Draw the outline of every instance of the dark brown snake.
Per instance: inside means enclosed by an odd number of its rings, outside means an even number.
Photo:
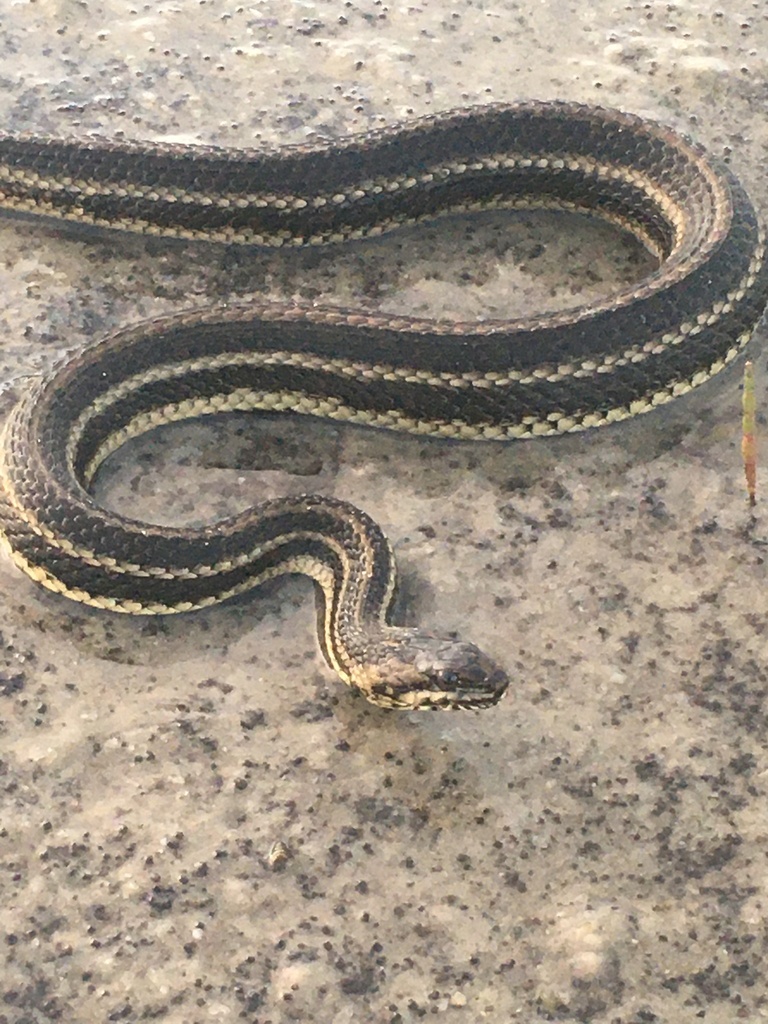
[[[502,207],[561,209],[595,215],[631,233],[659,259],[657,271],[598,305],[523,319],[459,323],[290,304],[230,305],[153,320],[91,344],[31,387],[8,419],[0,452],[0,525],[16,565],[44,587],[114,612],[161,614],[205,607],[282,573],[303,572],[318,582],[323,604],[319,638],[330,666],[378,705],[403,708],[482,707],[496,703],[508,684],[506,674],[473,645],[388,623],[396,572],[389,544],[368,516],[346,503],[319,496],[278,499],[203,529],[162,528],[106,511],[89,492],[103,460],[128,439],[169,421],[233,410],[287,411],[442,438],[501,440],[567,433],[616,422],[661,406],[711,378],[741,352],[768,302],[764,236],[748,197],[730,171],[671,130],[626,114],[578,105],[537,102],[456,110],[329,143],[255,151],[0,135],[0,208],[104,228],[247,245],[292,246],[350,242],[443,214]]]

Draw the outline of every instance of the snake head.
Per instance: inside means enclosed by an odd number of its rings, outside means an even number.
[[[378,657],[368,666],[369,676],[362,688],[369,700],[379,706],[406,710],[479,709],[495,705],[505,692],[509,682],[507,675],[475,645],[406,628],[389,628],[378,646]]]

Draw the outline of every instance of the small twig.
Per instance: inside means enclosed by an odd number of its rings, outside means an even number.
[[[744,367],[743,390],[742,455],[750,508],[754,508],[756,503],[756,461],[757,457],[756,442],[756,403],[753,365],[751,361],[747,361]]]

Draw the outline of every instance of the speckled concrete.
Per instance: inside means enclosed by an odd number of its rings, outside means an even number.
[[[323,490],[362,503],[388,529],[404,571],[404,616],[472,638],[508,667],[514,680],[506,702],[485,714],[419,716],[378,712],[331,678],[316,649],[310,586],[295,580],[222,608],[172,620],[109,617],[41,592],[0,561],[0,1024],[50,1022],[362,1022],[566,1020],[611,1024],[768,1019],[766,968],[768,705],[764,516],[746,513],[738,454],[739,380],[733,372],[688,402],[620,429],[554,443],[466,448],[321,426],[249,419],[172,428],[120,452],[99,485],[102,500],[156,521],[199,522],[287,490]],[[765,102],[768,97],[768,20],[763,3],[562,2],[415,3],[145,1],[4,3],[0,28],[0,124],[11,129],[241,144],[330,136],[468,102],[536,96],[603,102],[664,119],[728,155],[761,208],[767,211]],[[389,310],[471,317],[585,302],[644,272],[648,258],[607,230],[565,217],[488,217],[427,227],[341,253],[251,254],[109,236],[85,239],[40,225],[0,221],[4,402],[60,353],[122,322],[231,295],[293,296]],[[761,396],[766,362],[754,345]]]

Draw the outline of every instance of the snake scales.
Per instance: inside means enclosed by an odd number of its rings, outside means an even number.
[[[169,421],[233,410],[286,411],[444,438],[502,440],[572,432],[619,421],[654,409],[708,380],[739,354],[768,302],[764,237],[750,200],[731,172],[671,130],[631,115],[573,104],[532,102],[457,110],[332,142],[258,152],[0,135],[0,209],[100,227],[242,245],[287,246],[351,242],[438,215],[498,207],[567,209],[599,216],[634,234],[658,259],[658,270],[600,305],[519,320],[458,323],[289,304],[228,305],[152,320],[85,347],[32,386],[9,416],[0,446],[0,526],[15,564],[43,586],[88,604],[122,612],[159,614],[203,608],[285,572],[302,572],[316,580],[321,600],[319,639],[329,666],[376,704],[399,708],[482,707],[497,702],[507,685],[507,675],[473,644],[388,623],[395,583],[395,562],[384,534],[368,516],[344,502],[318,496],[278,499],[202,529],[172,529],[135,521],[99,507],[89,492],[100,465],[125,440]]]

